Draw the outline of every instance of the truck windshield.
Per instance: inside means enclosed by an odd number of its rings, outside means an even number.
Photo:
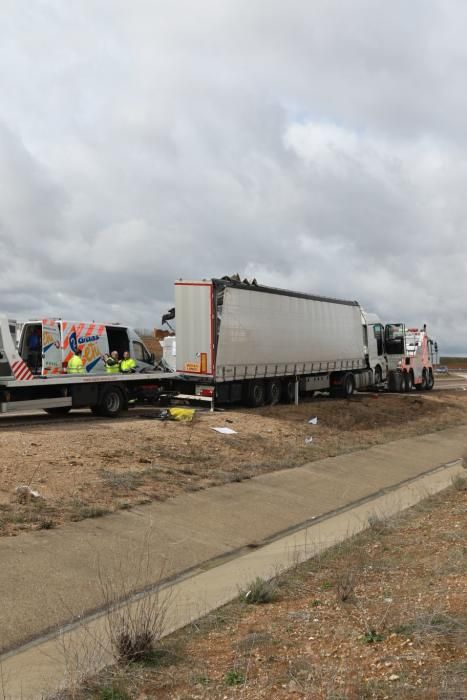
[[[385,346],[387,354],[398,354],[403,355],[405,351],[404,341],[405,337],[405,329],[404,324],[388,324],[385,328]]]

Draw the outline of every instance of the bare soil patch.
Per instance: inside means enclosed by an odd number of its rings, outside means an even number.
[[[395,520],[374,521],[368,530],[277,579],[277,601],[259,605],[247,604],[245,596],[165,640],[147,663],[112,668],[69,696],[77,700],[128,699],[220,700],[274,698],[307,698],[315,700],[358,700],[374,698],[381,700],[461,700],[467,697],[467,666],[465,653],[467,638],[467,482],[457,482],[456,487],[423,502]]]
[[[421,394],[414,392],[408,395],[362,394],[348,401],[319,397],[296,406],[279,405],[258,410],[236,409],[213,413],[198,411],[192,423],[162,422],[152,419],[149,412],[116,420],[85,422],[42,423],[22,428],[0,429],[0,535],[12,535],[29,530],[46,529],[90,517],[100,517],[110,512],[237,480],[247,479],[265,472],[291,468],[315,460],[361,449],[393,440],[438,430],[467,422],[467,395],[463,392]],[[18,485],[28,485],[42,496],[36,501],[18,503],[14,491]],[[220,435],[211,429],[224,426],[235,429],[236,435]],[[318,425],[308,424],[308,418],[318,416]]]

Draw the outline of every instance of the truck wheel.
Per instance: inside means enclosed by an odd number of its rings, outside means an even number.
[[[399,393],[401,390],[402,374],[398,371],[390,371],[388,379],[388,387],[389,391],[395,393]]]
[[[381,383],[382,381],[382,370],[380,366],[376,366],[376,367],[374,371],[374,384],[377,385]]]
[[[259,380],[254,380],[250,382],[248,396],[248,406],[255,408],[262,406],[264,403],[264,399],[265,391],[264,382]]]
[[[407,373],[402,371],[401,375],[401,379],[399,391],[401,393],[405,393],[407,390]]]
[[[405,391],[409,393],[412,391],[413,387],[413,379],[412,375],[409,371],[405,376]]]
[[[266,388],[266,404],[275,405],[278,403],[281,397],[281,390],[282,392],[281,382],[278,380],[272,380],[267,383]]]
[[[69,413],[71,409],[71,406],[63,406],[59,407],[53,407],[45,409],[43,409],[47,414],[52,415],[65,415]]]
[[[430,368],[428,375],[426,387],[427,390],[432,390],[434,386],[434,378],[432,370]]]
[[[421,390],[426,390],[427,386],[427,381],[426,370],[424,370],[423,369],[421,382],[419,384],[415,384],[415,388],[420,391]]]
[[[347,398],[353,395],[355,390],[355,381],[354,377],[352,373],[347,373],[344,377],[342,384],[342,397]]]
[[[295,399],[295,382],[292,380],[286,380],[282,383],[282,387],[281,402],[289,404],[294,403]]]
[[[113,418],[118,416],[125,407],[125,404],[123,396],[120,390],[115,387],[108,387],[103,392],[99,402],[98,409],[99,415]]]

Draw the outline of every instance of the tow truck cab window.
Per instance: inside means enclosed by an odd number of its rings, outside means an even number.
[[[401,355],[405,354],[405,329],[404,324],[389,324],[385,326],[385,345],[387,354],[396,354]]]
[[[141,342],[133,341],[133,356],[135,360],[147,363],[151,363],[151,358],[149,354]]]

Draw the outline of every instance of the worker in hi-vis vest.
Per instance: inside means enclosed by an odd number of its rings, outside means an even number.
[[[68,362],[67,367],[67,374],[79,374],[84,372],[84,365],[81,356],[82,352],[80,348],[77,348],[74,352],[74,354]]]
[[[120,365],[118,353],[117,351],[112,351],[110,355],[106,354],[104,356],[104,360],[107,373],[118,373],[120,370]]]
[[[123,354],[123,358],[120,363],[120,371],[123,373],[136,373],[136,361],[130,357],[129,351],[125,351]]]

